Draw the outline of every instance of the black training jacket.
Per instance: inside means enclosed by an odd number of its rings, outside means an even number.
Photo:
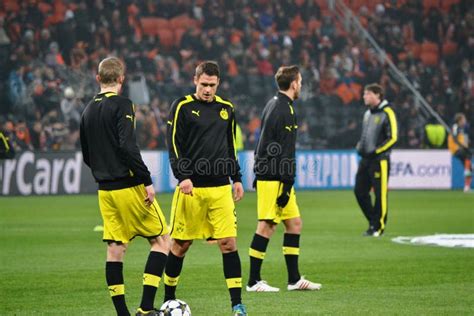
[[[101,190],[112,190],[125,188],[141,184],[147,186],[153,183],[149,172],[143,161],[136,142],[135,129],[135,111],[133,103],[128,99],[111,92],[96,95],[88,104],[81,117],[80,132],[80,137],[84,162],[91,168],[93,176],[98,183]]]
[[[167,141],[170,162],[174,176],[181,182],[185,179],[191,179],[195,187],[208,187],[225,185],[230,183],[229,178],[234,182],[241,182],[241,174],[236,151],[235,142],[236,121],[234,107],[231,102],[216,95],[213,102],[200,101],[193,95],[188,95],[174,101],[171,107],[167,124]]]
[[[260,137],[255,152],[255,159],[254,172],[258,180],[276,180],[287,183],[293,184],[296,170],[295,155],[295,151],[297,132],[297,122],[296,115],[293,108],[293,101],[286,95],[280,92],[268,101],[262,113]]]

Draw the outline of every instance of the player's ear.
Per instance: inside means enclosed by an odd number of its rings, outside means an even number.
[[[297,89],[298,84],[297,80],[293,80],[291,84],[291,88],[296,91]]]
[[[96,80],[99,84],[100,82],[100,76],[98,75],[96,75]]]
[[[195,85],[197,86],[198,84],[198,77],[196,76],[194,76],[193,79]]]
[[[382,100],[381,95],[379,94],[374,94],[376,98],[378,101],[379,102],[383,101]]]

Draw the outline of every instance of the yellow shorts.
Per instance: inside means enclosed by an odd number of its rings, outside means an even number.
[[[269,220],[275,223],[279,223],[283,220],[300,217],[299,207],[297,205],[295,192],[293,187],[291,190],[289,201],[287,205],[283,208],[278,207],[276,201],[282,190],[282,185],[280,181],[265,181],[257,180],[257,198],[258,220]]]
[[[218,239],[237,236],[237,223],[234,202],[232,196],[232,190],[231,185],[226,185],[215,187],[203,187],[193,188],[193,196],[183,194],[177,186],[172,202],[171,221],[171,238],[182,240],[207,239],[209,238]]]
[[[148,238],[164,235],[169,232],[165,218],[158,204],[156,198],[150,207],[146,206],[144,200],[146,196],[144,185],[137,186],[118,190],[99,190],[98,192],[100,209],[104,224],[103,241],[114,241],[123,243],[127,243],[136,236],[140,236]]]

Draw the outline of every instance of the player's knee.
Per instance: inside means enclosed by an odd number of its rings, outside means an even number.
[[[270,238],[276,230],[277,225],[274,222],[270,221],[259,221],[257,228],[257,234],[262,236],[266,238]]]
[[[171,252],[175,255],[179,257],[183,257],[185,255],[192,243],[192,241],[174,240],[171,243]]]
[[[110,243],[108,244],[107,253],[107,261],[122,261],[126,251],[126,247],[124,244]]]
[[[235,238],[226,238],[218,240],[219,247],[222,253],[226,253],[235,251],[237,250]]]
[[[171,247],[171,240],[169,234],[162,236],[161,235],[160,240],[161,238],[160,243],[164,249],[167,253],[170,251]]]
[[[296,221],[296,226],[295,231],[296,229],[297,233],[300,233],[302,229],[303,223],[301,219],[302,218],[298,218],[297,223]]]
[[[169,235],[164,235],[162,236],[161,236],[149,239],[149,240],[151,247],[151,251],[161,252],[167,254],[169,253],[171,245],[170,243],[170,239]]]
[[[272,236],[273,234],[276,230],[277,225],[273,223],[268,226],[268,230],[271,234]]]
[[[285,222],[286,233],[295,234],[300,234],[302,229],[302,225],[303,225],[302,221],[300,217],[298,217],[289,220]]]

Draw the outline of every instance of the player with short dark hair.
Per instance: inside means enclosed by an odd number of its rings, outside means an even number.
[[[111,297],[118,315],[130,315],[125,300],[125,289],[123,275],[123,260],[128,244],[134,237],[139,236],[147,238],[151,246],[143,277],[143,293],[141,303],[136,315],[159,315],[153,306],[156,292],[163,272],[169,250],[169,241],[168,228],[161,210],[155,198],[155,193],[149,171],[143,161],[136,142],[135,129],[135,107],[131,100],[119,95],[124,79],[124,66],[118,58],[110,57],[100,61],[96,78],[100,85],[100,92],[88,104],[81,118],[80,137],[84,162],[90,167],[98,186],[99,205],[104,224],[103,240],[107,243],[106,279]]]
[[[165,301],[176,298],[175,291],[182,268],[184,257],[194,239],[211,239],[216,240],[222,254],[224,274],[231,298],[233,315],[247,315],[246,309],[241,300],[241,264],[236,243],[237,225],[234,201],[239,201],[244,193],[241,181],[240,168],[237,159],[235,140],[236,126],[234,105],[229,101],[217,96],[216,92],[220,82],[220,74],[218,64],[209,60],[197,66],[194,78],[196,93],[180,98],[173,102],[169,115],[167,136],[171,167],[178,182],[172,202],[171,227],[172,244],[164,275],[165,291]],[[230,184],[229,177],[233,182],[233,189]],[[234,192],[234,199],[232,199],[232,188]]]
[[[378,84],[370,84],[364,87],[364,93],[363,98],[365,104],[369,109],[364,113],[362,134],[360,140],[357,144],[356,148],[359,154],[362,158],[359,163],[354,191],[359,205],[370,225],[364,235],[369,236],[377,237],[382,235],[386,226],[388,211],[388,180],[390,169],[390,153],[398,138],[398,131],[397,120],[394,112],[390,106],[388,101],[384,99],[384,92],[382,87]],[[370,194],[371,189],[374,189],[375,201],[373,204]]]
[[[384,90],[382,86],[376,83],[371,83],[373,84],[369,84],[364,87],[364,92],[366,91],[371,92],[376,95],[378,95],[378,99],[380,100],[384,100]]]
[[[275,80],[280,91],[286,91],[290,89],[292,83],[295,82],[300,74],[299,68],[296,66],[291,66],[287,67],[280,67],[275,75]],[[295,99],[299,97],[299,91],[294,91],[298,93]]]
[[[279,88],[278,94],[268,101],[263,111],[261,127],[261,134],[255,152],[255,165],[256,185],[258,205],[258,225],[249,249],[250,261],[250,275],[246,289],[250,292],[277,292],[280,288],[273,287],[261,278],[261,268],[265,255],[268,243],[278,224],[283,221],[285,228],[283,244],[283,252],[286,263],[288,275],[287,290],[317,290],[321,289],[321,284],[311,282],[300,275],[298,263],[300,248],[300,237],[302,225],[302,221],[293,188],[296,168],[295,153],[297,130],[297,123],[293,105],[294,100],[298,99],[301,88],[302,78],[297,66],[279,67],[275,77],[276,82]]]

